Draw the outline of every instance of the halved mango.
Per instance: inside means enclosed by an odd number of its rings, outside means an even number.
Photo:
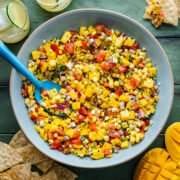
[[[172,159],[169,154],[165,149],[159,148],[155,148],[146,153],[140,161],[137,166],[134,173],[133,180],[180,180],[180,167],[178,167],[178,163],[172,160]]]
[[[170,125],[166,131],[165,136],[165,142],[167,150],[169,153],[172,159],[173,160],[177,162],[180,161],[180,122],[175,122],[177,123],[173,123],[171,126]]]

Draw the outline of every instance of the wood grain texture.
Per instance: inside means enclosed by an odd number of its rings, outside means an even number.
[[[117,12],[121,13],[130,17],[134,19],[141,24],[147,28],[153,35],[157,37],[160,43],[163,47],[169,59],[172,69],[174,77],[175,83],[175,95],[172,110],[170,114],[169,118],[164,128],[161,133],[158,137],[153,143],[146,151],[152,148],[159,147],[164,147],[164,133],[167,127],[175,121],[179,121],[180,113],[180,75],[179,71],[180,65],[180,24],[177,28],[170,25],[164,25],[157,30],[146,20],[142,18],[146,4],[144,0],[80,0],[72,0],[72,2],[68,8],[61,12],[61,13],[65,12],[76,9],[83,8],[95,8],[111,10]],[[11,70],[11,66],[6,62],[0,58],[0,141],[9,142],[13,135],[15,133],[20,129],[16,121],[12,108],[9,95],[9,78]],[[135,166],[139,160],[145,152],[133,160],[132,160],[124,164],[113,167],[102,169],[83,169],[65,166],[72,170],[79,175],[79,180],[97,180],[95,179],[102,180],[131,180]],[[29,15],[31,23],[31,28],[29,34],[31,34],[39,25],[60,13],[51,13],[47,12],[38,6],[35,0],[22,0],[25,4],[27,8]],[[13,44],[8,46],[13,53],[16,55],[24,42],[26,38],[19,43]]]

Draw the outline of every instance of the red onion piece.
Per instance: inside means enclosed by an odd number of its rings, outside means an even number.
[[[61,104],[59,104],[57,105],[60,110],[65,110],[66,108],[67,107]]]
[[[144,98],[148,101],[150,98],[150,96],[145,95]]]
[[[70,96],[66,96],[66,101],[69,101],[70,100]]]
[[[124,102],[120,102],[119,106],[120,104],[120,108],[121,110],[125,109]]]
[[[42,60],[46,60],[47,58],[47,56],[40,56],[39,59]]]
[[[144,113],[141,109],[138,114],[138,118],[141,119],[144,117]]]
[[[82,94],[81,92],[78,92],[78,96],[79,98],[83,95]]]

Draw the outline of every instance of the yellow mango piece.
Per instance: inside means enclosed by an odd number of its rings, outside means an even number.
[[[180,168],[178,167],[178,163],[172,160],[170,157],[169,153],[164,150],[165,149],[159,148],[155,148],[146,153],[142,158],[138,164],[136,168],[133,176],[133,180],[180,180]]]
[[[62,37],[60,41],[63,43],[65,43],[71,38],[72,34],[69,32],[65,32]]]
[[[38,59],[40,55],[41,52],[39,51],[32,51],[32,56],[34,60]]]
[[[180,161],[180,138],[179,140],[180,136],[180,122],[177,122],[168,127],[167,131],[166,129],[165,138],[165,142],[167,150],[169,153],[172,159],[173,160],[177,162]]]
[[[94,149],[92,152],[91,158],[92,157],[94,159],[99,159],[104,158],[104,153],[102,149],[98,148],[99,149]]]

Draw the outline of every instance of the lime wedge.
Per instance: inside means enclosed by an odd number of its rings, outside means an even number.
[[[0,10],[0,32],[2,32],[6,31],[11,27],[11,23],[8,18],[6,14],[6,9],[4,8]]]
[[[43,3],[48,4],[55,4],[60,0],[39,0]]]
[[[10,3],[9,3],[6,8],[6,12],[8,17],[12,24],[18,28],[23,28],[26,22],[27,16],[27,14],[25,10],[21,5],[14,2]]]

